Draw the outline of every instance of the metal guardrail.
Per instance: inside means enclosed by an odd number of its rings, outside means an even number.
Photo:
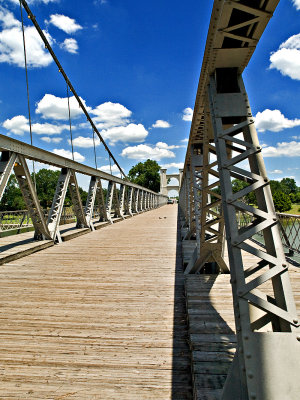
[[[0,211],[0,236],[1,232],[16,231],[16,229],[18,234],[21,229],[28,228],[33,228],[33,223],[29,213],[27,210],[19,210],[15,211]],[[76,217],[72,207],[64,207],[62,213],[60,222],[60,226],[65,224],[70,223],[76,220]],[[45,209],[47,210],[43,210],[45,218],[47,218],[49,213],[50,209]],[[95,211],[93,217],[96,219],[99,215],[99,213]]]
[[[295,252],[300,254],[300,215],[296,215],[281,213],[276,213],[279,222],[280,230],[280,234],[283,246],[289,250],[289,255],[291,255]],[[246,226],[247,226],[253,222],[253,215],[245,213],[239,212],[237,215],[238,220],[238,224],[240,228]],[[262,237],[262,233],[258,231],[257,235]]]

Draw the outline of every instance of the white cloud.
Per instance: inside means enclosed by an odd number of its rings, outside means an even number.
[[[186,147],[182,145],[169,145],[163,142],[157,142],[156,146],[160,148],[167,149],[175,149],[183,147]]]
[[[104,139],[108,139],[112,145],[119,141],[122,142],[143,142],[147,136],[148,132],[142,124],[135,124],[131,123],[126,126],[120,126],[111,128],[106,130],[102,130],[101,133]]]
[[[27,0],[28,5],[29,4],[38,3],[50,4],[49,3],[59,2],[61,0]],[[15,4],[19,5],[19,0],[8,0],[11,2]],[[4,0],[0,0],[2,1]]]
[[[151,126],[154,128],[169,128],[172,126],[166,121],[162,120],[158,120]]]
[[[183,110],[183,114],[182,119],[185,121],[192,121],[193,115],[193,109],[189,107],[188,107]]]
[[[67,16],[60,14],[51,14],[49,23],[53,25],[62,30],[68,34],[70,34],[82,29],[82,26],[76,23],[75,19],[73,19]]]
[[[170,168],[183,169],[184,165],[184,163],[182,162],[180,163],[170,163],[162,165],[161,168],[166,168],[166,169]]]
[[[53,153],[66,158],[72,159],[72,152],[68,150],[60,149],[55,149],[54,148]],[[74,152],[74,160],[79,162],[83,162],[85,159],[85,157],[79,153],[78,152]]]
[[[189,139],[190,138],[186,138],[180,141],[183,143],[188,143]]]
[[[292,0],[294,5],[298,11],[299,9],[300,11],[300,0]]]
[[[88,148],[92,148],[94,147],[94,143],[93,138],[80,136],[74,139],[73,140],[73,146],[75,147]],[[95,137],[95,146],[99,146],[100,144],[100,139],[97,137]],[[68,140],[69,144],[71,144],[71,142],[72,141]]]
[[[59,137],[53,138],[51,138],[47,136],[45,137],[41,137],[41,141],[42,140],[48,143],[60,143],[62,140],[63,139]]]
[[[77,54],[78,52],[78,44],[76,40],[77,39],[71,38],[66,38],[63,43],[60,44],[60,47],[66,51],[72,54]]]
[[[130,122],[129,118],[132,116],[132,112],[122,105],[118,103],[106,102],[96,107],[96,109],[91,110],[91,114],[95,116],[93,119],[97,124],[97,129],[106,129],[118,126],[125,126]]]
[[[120,172],[118,167],[114,164],[113,164],[110,170],[110,165],[103,165],[98,168],[101,171],[108,173],[118,173]]]
[[[2,125],[4,128],[17,135],[23,135],[27,130],[29,133],[29,128],[28,119],[21,115],[17,115],[19,116],[16,116],[11,119],[7,119]]]
[[[278,132],[284,129],[289,128],[295,127],[300,125],[300,119],[290,120],[283,115],[279,110],[271,110],[267,109],[262,112],[258,112],[255,118],[255,124],[258,131],[263,132],[267,130],[274,132]]]
[[[45,94],[43,98],[36,104],[36,113],[41,114],[43,118],[48,118],[58,120],[69,120],[68,107],[68,100],[66,96],[66,98],[62,98],[49,94]],[[70,104],[71,118],[76,118],[84,114],[83,113],[75,97],[73,95],[70,99]],[[89,107],[87,107],[85,101],[81,98],[80,98],[83,103],[88,111],[92,109]]]
[[[271,174],[281,174],[284,172],[282,170],[276,169],[268,172]]]
[[[2,124],[4,128],[17,135],[22,135],[26,132],[29,132],[29,121],[24,115],[19,115],[7,120]],[[64,130],[68,130],[69,126],[64,124],[60,125],[56,125],[48,123],[41,124],[39,123],[33,123],[32,126],[32,132],[39,135],[55,135],[60,134]]]
[[[300,140],[300,136],[292,136],[291,138],[295,140]]]
[[[281,156],[290,157],[299,157],[300,155],[300,142],[293,141],[291,142],[287,142],[277,143],[276,147],[274,146],[269,146],[263,147],[262,151],[264,157],[283,157]]]
[[[16,20],[13,14],[1,6],[0,7],[0,22],[3,28],[0,34],[0,62],[4,63],[13,64],[24,68],[24,59],[23,40],[21,24],[18,20]],[[53,61],[51,56],[45,48],[43,43],[34,26],[25,27],[25,35],[27,48],[31,48],[27,53],[27,60],[28,66],[32,68],[45,67],[49,65]],[[51,45],[52,41],[51,36],[45,31],[43,31]]]
[[[300,32],[299,34],[291,36],[288,40],[281,44],[278,50],[272,53],[270,57],[271,64],[270,65],[270,69],[276,69],[280,71],[282,75],[286,75],[293,79],[300,80]]]
[[[164,158],[175,158],[175,154],[168,149],[168,145],[164,143],[160,142],[153,146],[142,144],[125,148],[122,152],[121,155],[130,159],[143,160],[150,159],[154,160],[159,161]],[[166,146],[162,146],[162,144],[165,145]]]

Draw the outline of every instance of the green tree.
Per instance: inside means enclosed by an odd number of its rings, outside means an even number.
[[[281,191],[276,191],[273,196],[273,198],[275,209],[276,211],[281,212],[289,211],[291,209],[292,205],[292,203],[290,197],[285,193]]]
[[[287,194],[293,193],[293,194],[297,193],[298,189],[296,182],[293,178],[283,178],[280,182],[282,189],[283,192]]]
[[[280,182],[279,181],[271,180],[270,181],[270,186],[273,197],[274,195],[277,191],[279,191],[283,192],[283,190]]]
[[[7,211],[22,210],[26,208],[26,206],[20,189],[19,189],[17,180],[15,176],[16,175],[11,175],[8,181],[5,192],[4,192],[0,205],[0,209],[3,211]]]
[[[160,175],[159,173],[160,167],[157,162],[149,159],[144,162],[140,162],[131,168],[128,174],[128,177],[130,181],[145,187],[158,193],[160,189]]]
[[[36,181],[36,186],[38,197],[40,201],[42,208],[51,208],[52,202],[56,188],[57,182],[61,171],[55,171],[48,169],[42,169],[37,172],[35,177]]]

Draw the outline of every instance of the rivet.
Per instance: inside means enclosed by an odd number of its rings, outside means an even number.
[[[282,267],[287,268],[287,264],[282,264]]]
[[[251,358],[251,354],[249,353],[247,353],[246,356],[246,358],[250,359]]]
[[[250,395],[250,399],[253,400],[257,399],[256,398],[256,394],[255,393],[251,393]]]
[[[264,182],[268,182],[268,178],[264,178]]]
[[[243,292],[239,290],[238,293],[237,291],[238,296],[242,296]]]
[[[297,336],[297,341],[300,341],[300,335]]]
[[[244,339],[247,340],[250,338],[246,335],[245,337],[244,335]]]
[[[250,371],[249,370],[248,377],[250,379],[254,378],[253,377],[253,373]]]
[[[293,319],[293,321],[296,325],[298,323],[298,319]]]
[[[257,146],[257,150],[260,150],[262,148],[259,146]]]

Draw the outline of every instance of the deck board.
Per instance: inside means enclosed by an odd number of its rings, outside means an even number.
[[[1,266],[0,317],[0,370],[1,378],[0,389],[0,399],[102,399],[153,399],[158,400],[175,399],[182,400],[191,398],[190,352],[188,347],[183,275],[181,265],[180,247],[177,242],[177,206],[169,205],[158,209],[138,215],[119,224],[114,224]]]

